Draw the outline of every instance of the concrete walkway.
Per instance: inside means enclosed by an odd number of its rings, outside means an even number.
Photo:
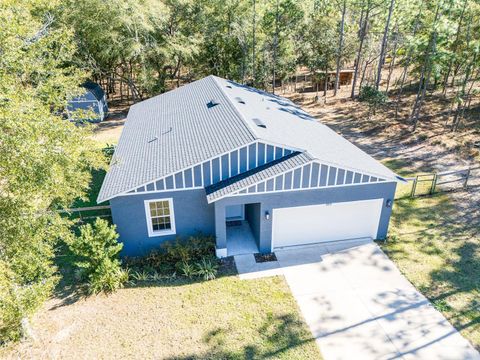
[[[480,355],[431,304],[428,300],[413,287],[374,242],[367,241],[321,245],[275,252],[278,262],[306,321],[310,328],[326,360],[353,359],[424,359],[429,360],[480,359]]]

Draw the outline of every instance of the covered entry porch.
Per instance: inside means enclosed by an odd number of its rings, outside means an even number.
[[[260,222],[259,220],[261,203],[240,203],[242,204],[228,205],[223,208],[224,215],[223,222],[221,219],[221,214],[216,222],[217,242],[217,256],[231,256],[256,253],[259,253]],[[226,254],[218,253],[219,248],[218,233],[223,231],[225,226],[225,236]],[[223,212],[219,207],[218,212]],[[216,216],[217,214],[217,206],[216,208]]]

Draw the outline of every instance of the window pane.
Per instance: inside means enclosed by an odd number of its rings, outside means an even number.
[[[162,200],[160,201],[154,201],[149,203],[149,207],[152,227],[152,229],[155,233],[157,231],[172,230],[172,225],[170,207],[170,202],[167,200]]]

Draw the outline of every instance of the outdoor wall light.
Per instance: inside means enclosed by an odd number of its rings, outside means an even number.
[[[270,219],[270,215],[269,211],[265,211],[265,219],[268,220]]]
[[[387,208],[391,208],[392,206],[392,200],[390,199],[389,198],[386,202],[386,206]]]

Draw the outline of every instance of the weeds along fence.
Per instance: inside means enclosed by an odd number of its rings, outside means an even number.
[[[59,213],[63,214],[73,220],[77,220],[78,222],[83,223],[91,222],[97,218],[104,218],[107,220],[111,221],[112,216],[111,213],[111,209],[110,205],[104,205],[102,206],[85,207],[66,209],[60,210]]]
[[[417,176],[404,179],[408,182],[405,184],[400,184],[397,186],[396,199],[412,197],[431,195],[438,192],[446,192],[460,189],[464,189],[470,186],[480,186],[480,166],[478,167],[436,173],[430,173],[415,175]]]

